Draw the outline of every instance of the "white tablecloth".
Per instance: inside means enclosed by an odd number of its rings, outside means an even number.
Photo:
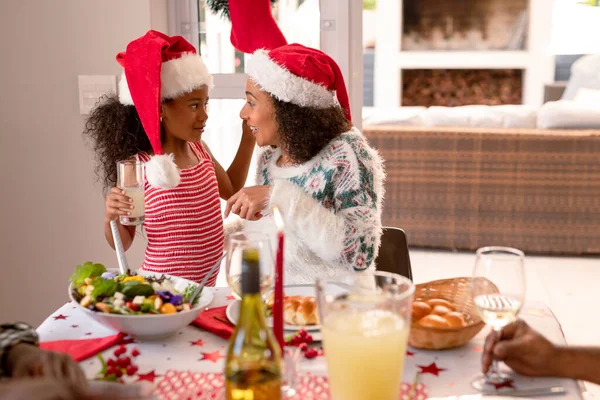
[[[193,326],[188,326],[172,337],[158,342],[139,342],[128,344],[128,348],[138,348],[141,354],[134,360],[139,367],[138,375],[126,378],[130,381],[142,381],[149,385],[158,382],[167,370],[210,372],[222,372],[224,368],[224,359],[226,351],[227,341]],[[412,382],[417,371],[421,371],[420,382],[425,385],[429,396],[434,397],[471,394],[476,393],[470,384],[472,380],[480,371],[480,360],[483,343],[489,329],[485,329],[463,348],[443,351],[429,351],[410,349],[406,360],[403,381]],[[76,339],[85,339],[107,336],[116,332],[103,327],[87,316],[72,303],[67,303],[44,321],[38,329],[41,341]],[[526,303],[520,315],[534,328],[556,343],[565,343],[559,323],[548,307],[541,303]],[[515,375],[514,388],[523,389],[561,385],[569,391],[564,395],[546,397],[550,399],[581,399],[580,385],[575,381],[565,379],[543,378],[528,378]],[[302,359],[300,370],[317,375],[326,374],[325,358],[320,356],[312,360]],[[215,298],[208,307],[224,306],[234,300],[228,288],[212,288]],[[80,363],[87,376],[91,378],[100,370],[100,361],[96,358],[91,358]],[[106,358],[112,357],[113,347],[103,353]]]

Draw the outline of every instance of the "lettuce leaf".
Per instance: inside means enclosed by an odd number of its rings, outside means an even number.
[[[101,277],[102,273],[106,272],[106,268],[101,264],[95,264],[91,262],[87,262],[77,266],[74,273],[71,275],[70,280],[74,287],[77,287],[83,285],[86,278],[93,277]]]
[[[90,284],[94,286],[94,288],[91,294],[93,301],[96,301],[97,298],[101,296],[108,297],[113,296],[117,290],[117,282],[111,279],[106,280],[100,277],[93,280]]]

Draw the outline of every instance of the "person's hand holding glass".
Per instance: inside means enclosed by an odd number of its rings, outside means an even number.
[[[526,290],[524,272],[524,255],[522,251],[513,248],[503,247],[485,247],[477,250],[476,261],[472,277],[471,292],[476,308],[483,321],[492,327],[495,332],[499,333],[502,328],[515,320],[524,302]],[[494,361],[491,368],[486,375],[476,378],[473,382],[473,387],[484,392],[494,391],[497,385],[507,382],[510,377],[498,370],[497,361]]]
[[[120,215],[120,223],[123,225],[142,225],[145,219],[145,191],[144,187],[145,171],[145,166],[141,161],[129,160],[117,161],[117,187],[123,191],[125,196],[129,198],[133,207],[126,215]]]

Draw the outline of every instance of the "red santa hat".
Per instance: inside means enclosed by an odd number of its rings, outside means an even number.
[[[305,107],[326,108],[338,105],[342,107],[347,118],[351,121],[351,115],[348,95],[343,76],[337,63],[329,56],[321,51],[298,44],[287,44],[286,40],[272,16],[270,0],[218,0],[211,0],[208,5],[215,11],[230,17],[232,25],[231,41],[235,48],[242,52],[254,54],[246,65],[246,72],[252,80],[277,99]]]
[[[146,165],[146,176],[150,185],[161,188],[174,188],[180,183],[180,175],[172,154],[163,154],[161,139],[160,114],[160,106],[162,101],[175,98],[205,86],[210,88],[214,85],[212,76],[194,47],[181,36],[170,37],[160,32],[150,30],[143,36],[129,43],[125,52],[118,53],[117,60],[124,69],[119,85],[119,101],[125,105],[134,105],[153,149],[154,155]]]
[[[298,44],[289,44],[270,50],[256,50],[246,65],[246,74],[264,90],[280,100],[304,107],[327,108],[339,105],[344,111],[347,119],[351,121],[351,114],[348,94],[341,70],[336,62],[324,52]]]

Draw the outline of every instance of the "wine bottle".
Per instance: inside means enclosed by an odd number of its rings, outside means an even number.
[[[270,329],[266,326],[265,309],[260,290],[259,254],[257,249],[244,249],[242,257],[242,277],[241,281],[242,295],[239,318],[234,331],[230,339],[225,366],[226,394],[226,400],[276,400],[281,399],[281,349]]]

